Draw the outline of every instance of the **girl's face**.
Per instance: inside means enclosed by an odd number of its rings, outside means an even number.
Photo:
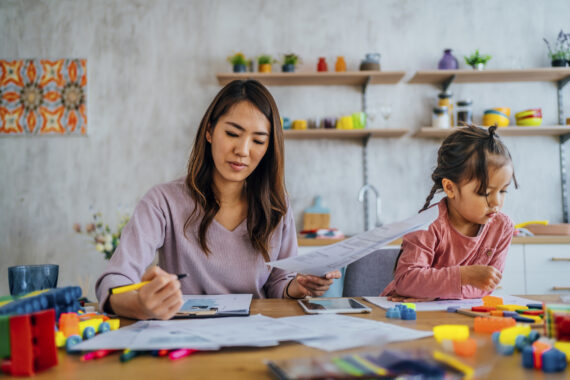
[[[256,168],[267,151],[270,135],[270,121],[250,101],[242,101],[232,106],[227,113],[219,118],[215,126],[206,132],[206,139],[210,143],[215,169],[213,175],[214,182],[219,185],[231,182],[243,182]]]
[[[477,194],[477,189],[479,185],[479,181],[475,179],[465,183],[458,185],[447,179],[443,180],[444,190],[448,197],[448,205],[450,213],[450,219],[455,227],[462,232],[464,228],[473,227],[484,224],[491,219],[502,209],[508,187],[512,181],[513,171],[512,165],[509,163],[499,167],[490,167],[488,174],[488,185],[485,196]]]

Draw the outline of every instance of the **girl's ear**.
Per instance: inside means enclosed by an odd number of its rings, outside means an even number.
[[[457,187],[455,183],[449,179],[447,178],[443,178],[442,181],[442,187],[444,191],[449,199],[454,199],[457,193]]]

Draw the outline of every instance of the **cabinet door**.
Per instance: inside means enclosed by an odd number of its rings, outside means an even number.
[[[550,244],[546,245],[540,244],[525,244],[526,274],[526,281],[528,294],[542,294],[570,292],[570,245],[564,244]]]
[[[504,295],[521,295],[526,294],[525,279],[525,263],[524,246],[520,244],[512,244],[509,249],[501,282],[493,293],[493,294]]]

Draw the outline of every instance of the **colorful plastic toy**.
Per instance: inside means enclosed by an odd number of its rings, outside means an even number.
[[[484,307],[485,306],[494,307],[498,305],[502,305],[503,304],[503,300],[501,297],[489,296],[484,296],[482,299]]]
[[[434,336],[437,342],[441,343],[443,339],[456,340],[465,340],[469,338],[469,327],[466,325],[439,325],[433,327]]]
[[[5,300],[0,303],[0,315],[17,315],[28,314],[43,310],[54,309],[56,320],[62,312],[74,312],[80,310],[81,306],[78,300],[81,296],[81,288],[77,286],[68,286],[68,287],[49,289],[33,292],[20,297],[15,297],[10,300]]]
[[[490,333],[497,332],[509,327],[515,326],[517,324],[513,318],[497,318],[499,317],[492,318],[480,317],[476,317],[474,321],[474,331],[482,333]]]

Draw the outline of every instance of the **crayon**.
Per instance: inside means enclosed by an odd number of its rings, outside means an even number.
[[[109,293],[112,294],[118,294],[131,291],[140,289],[140,288],[145,285],[150,281],[145,281],[137,283],[123,286],[114,287],[109,289]],[[179,280],[185,277],[187,277],[187,274],[178,274],[177,276]]]
[[[169,358],[172,360],[176,360],[190,355],[197,351],[198,350],[192,349],[177,349],[179,350],[175,350],[169,353]]]
[[[87,361],[104,357],[116,352],[116,350],[100,349],[102,350],[98,350],[90,352],[89,352],[80,357],[81,362],[82,361]]]
[[[137,356],[142,355],[146,352],[144,351],[134,351],[129,349],[125,349],[121,354],[119,359],[120,359],[121,362],[126,362],[132,359]]]

